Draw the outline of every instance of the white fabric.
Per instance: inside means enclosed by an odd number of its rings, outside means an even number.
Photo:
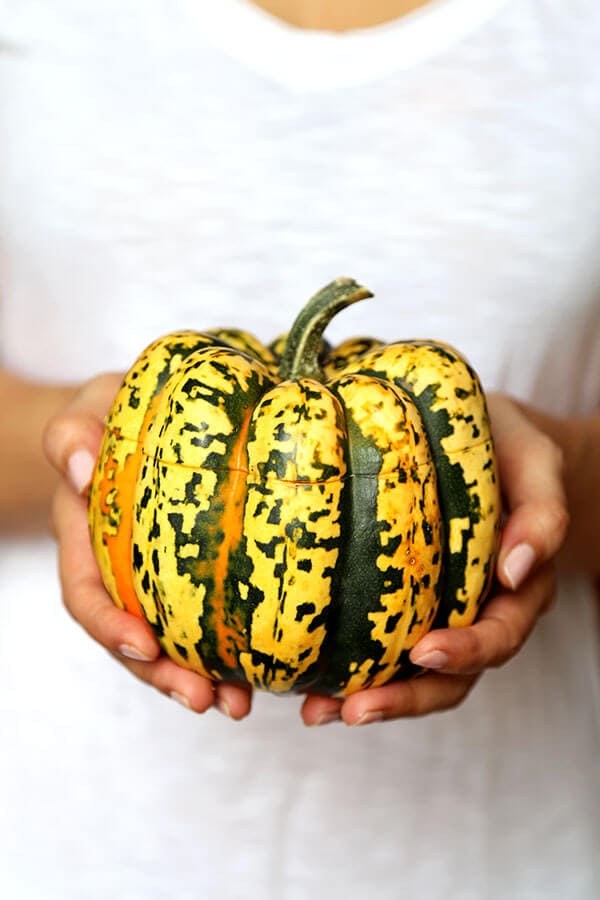
[[[344,33],[315,32],[310,37],[309,52],[305,32],[261,11],[244,0],[223,0],[218,4],[185,0],[191,14],[200,24],[204,34],[223,51],[292,90],[317,91],[350,86],[406,68],[437,53],[477,27],[503,5],[507,0],[434,0],[382,28],[357,29]]]
[[[0,0],[0,349],[5,363],[31,376],[80,379],[107,368],[125,368],[149,340],[173,328],[241,325],[266,340],[285,330],[306,297],[334,276],[351,274],[376,291],[376,298],[349,309],[329,327],[331,339],[365,332],[390,338],[432,336],[461,347],[490,388],[502,388],[557,413],[591,411],[600,400],[600,7],[592,0],[518,0],[475,5],[450,0],[420,16],[353,36],[289,33],[290,61],[283,76],[273,71],[273,22],[265,14],[237,3],[149,0]],[[598,742],[600,718],[596,613],[587,584],[571,582],[514,662],[484,677],[461,708],[443,715],[352,730],[336,725],[308,731],[298,720],[299,699],[259,695],[250,719],[234,725],[212,711],[200,719],[139,684],[88,639],[60,609],[52,544],[13,541],[0,549],[0,722],[0,892],[13,900],[143,900],[262,897],[266,900],[405,898],[590,900],[598,896]],[[422,27],[419,54],[408,64],[400,52],[415,21]],[[348,78],[346,45],[360,41],[359,78]],[[253,45],[239,59],[239,30]],[[321,48],[339,45],[331,65]],[[457,33],[443,30],[454,9]],[[228,17],[233,38],[223,43]]]

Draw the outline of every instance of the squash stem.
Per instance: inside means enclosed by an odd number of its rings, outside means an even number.
[[[322,344],[322,337],[326,327],[334,316],[343,309],[356,302],[374,296],[369,290],[350,278],[339,278],[326,286],[309,300],[293,324],[288,335],[281,359],[279,373],[282,380],[295,380],[306,377],[321,381],[325,379],[319,360]]]

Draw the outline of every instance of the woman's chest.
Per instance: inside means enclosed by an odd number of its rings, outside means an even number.
[[[44,373],[124,366],[146,342],[170,328],[242,325],[266,339],[285,329],[308,294],[336,275],[349,274],[367,283],[379,297],[367,308],[350,311],[332,326],[333,337],[367,331],[386,337],[437,337],[463,348],[488,383],[523,386],[523,369],[531,373],[525,390],[534,392],[556,349],[575,361],[582,340],[597,332],[600,273],[596,249],[600,238],[599,81],[587,59],[523,53],[512,33],[497,29],[493,42],[482,33],[418,70],[351,90],[307,95],[288,92],[232,61],[198,35],[186,35],[173,26],[167,35],[137,34],[123,23],[112,42],[93,45],[85,28],[78,41],[38,44],[4,62],[1,221],[3,254],[4,338],[9,358],[21,367],[36,366]],[[50,314],[43,332],[31,327],[42,311]],[[519,385],[512,384],[515,361],[519,362]]]

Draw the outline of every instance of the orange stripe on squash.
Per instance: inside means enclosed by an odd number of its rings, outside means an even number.
[[[111,451],[100,486],[101,505],[104,513],[106,487],[112,491],[116,491],[115,503],[119,506],[121,516],[119,525],[115,534],[104,533],[104,540],[110,560],[118,593],[119,605],[128,612],[143,619],[143,612],[135,591],[133,580],[132,557],[132,530],[135,488],[142,455],[138,445],[135,452],[128,455],[120,471]],[[113,475],[110,481],[110,473],[113,466]]]
[[[244,637],[244,625],[239,616],[229,610],[225,590],[231,554],[240,544],[243,528],[243,508],[245,503],[247,466],[246,440],[253,409],[248,409],[240,426],[238,436],[232,448],[229,475],[224,478],[214,499],[215,508],[223,507],[216,523],[218,530],[222,535],[216,560],[205,559],[199,562],[197,572],[200,579],[213,579],[213,588],[209,618],[209,628],[215,631],[218,657],[232,669],[237,668],[239,652],[246,649],[246,641]]]
[[[140,618],[144,618],[143,611],[135,589],[133,578],[133,565],[132,536],[136,486],[139,472],[143,461],[143,447],[146,434],[154,416],[157,399],[156,395],[152,400],[144,416],[135,450],[127,456],[120,470],[112,452],[107,461],[100,486],[101,507],[104,513],[106,505],[106,497],[109,491],[115,491],[115,505],[120,509],[120,522],[115,534],[104,533],[103,535],[116,585],[119,605],[128,612]],[[120,429],[115,429],[114,434],[117,440],[122,439]]]

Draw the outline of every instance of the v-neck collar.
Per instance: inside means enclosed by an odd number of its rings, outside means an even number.
[[[247,0],[183,0],[189,13],[201,28],[204,36],[226,54],[265,77],[294,92],[323,92],[357,86],[408,68],[441,52],[480,26],[504,5],[508,0],[434,0],[396,20],[369,28],[344,32],[306,30],[284,22]]]

